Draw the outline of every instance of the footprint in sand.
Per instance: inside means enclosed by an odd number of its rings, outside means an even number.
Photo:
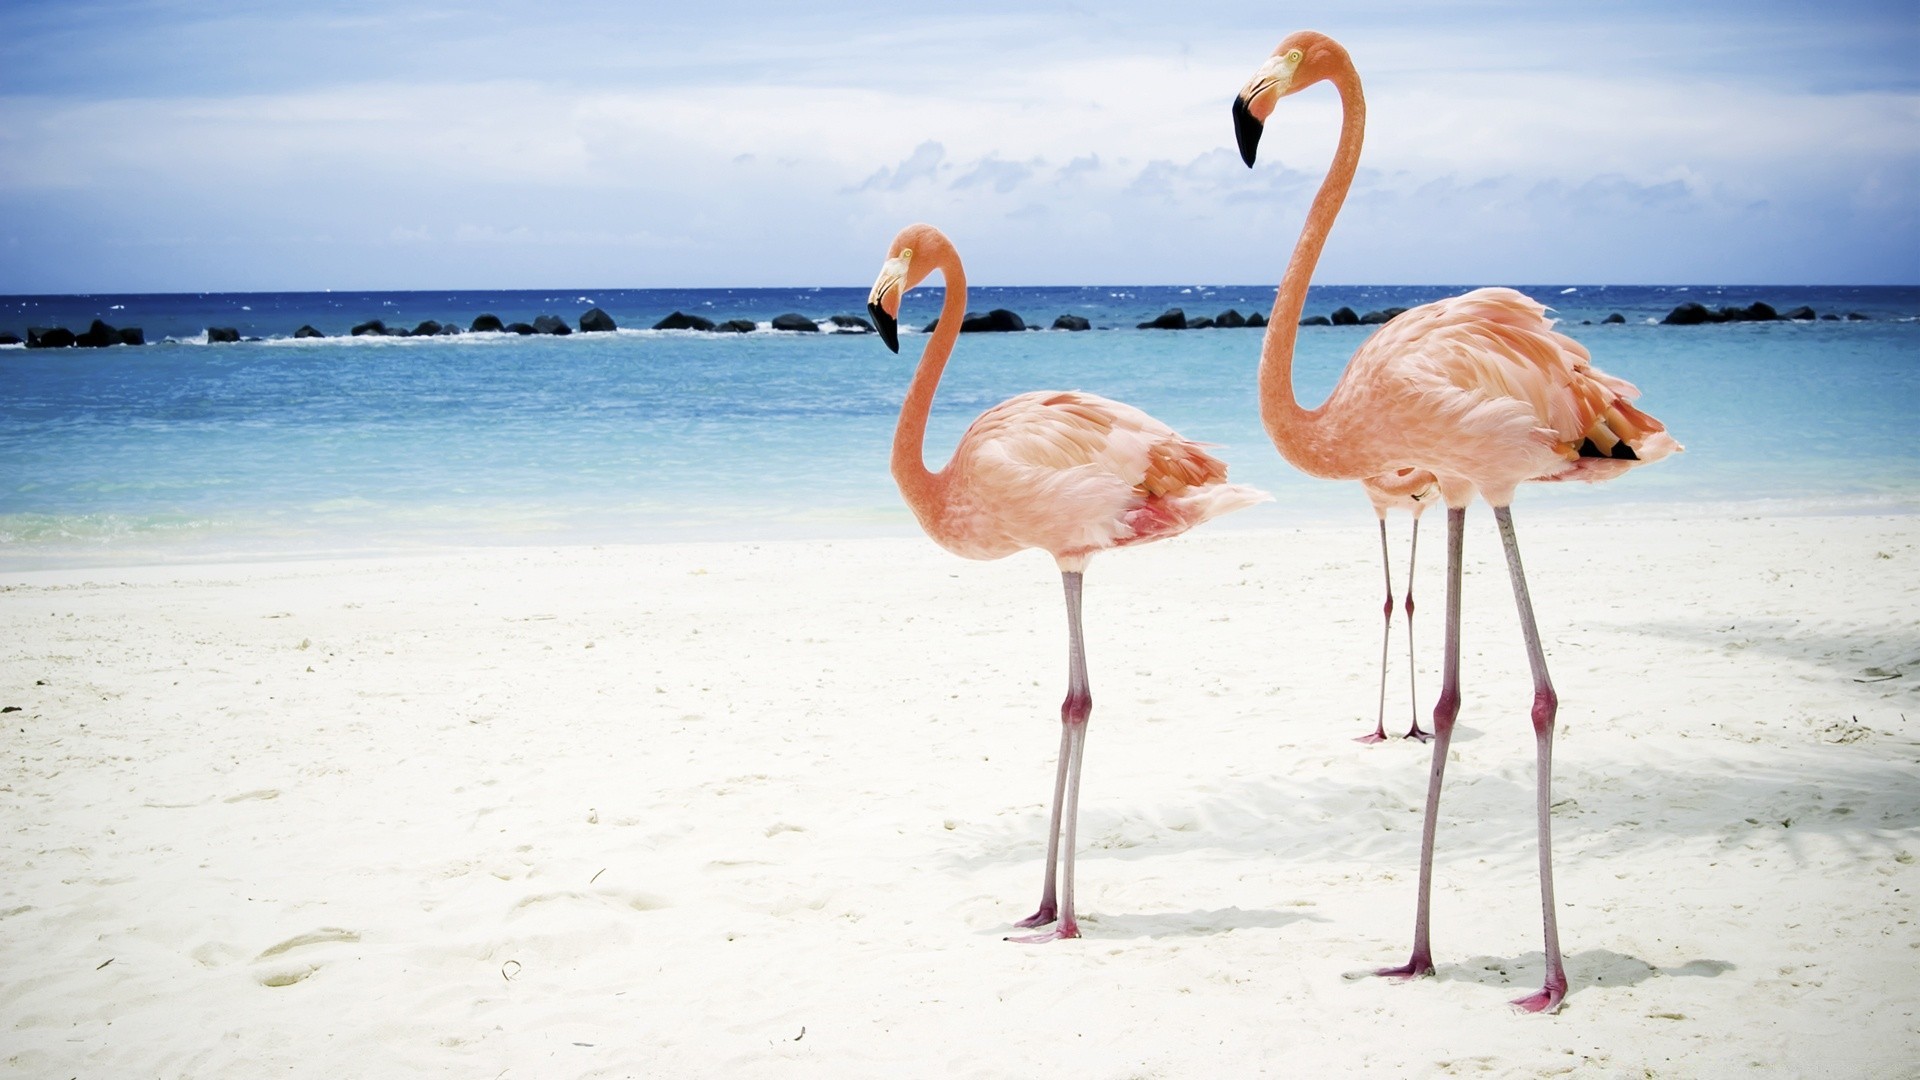
[[[304,980],[319,970],[330,949],[315,953],[316,948],[335,944],[360,942],[360,933],[340,928],[322,927],[317,930],[289,938],[262,951],[254,959],[256,981],[267,987],[284,987]]]
[[[618,889],[602,889],[593,891],[567,890],[528,895],[513,905],[509,914],[516,915],[531,908],[542,907],[552,904],[580,902],[612,908],[624,908],[643,912],[663,909],[670,906],[669,900],[655,895]]]
[[[278,789],[269,788],[250,791],[228,797],[223,801],[230,804],[246,801],[269,800],[277,798],[281,793]]]

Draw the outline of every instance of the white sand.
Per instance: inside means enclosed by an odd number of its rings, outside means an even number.
[[[1443,805],[1436,892],[1436,978],[1405,985],[1350,974],[1407,958],[1426,749],[1350,742],[1372,724],[1379,595],[1372,523],[1302,531],[1221,529],[1095,560],[1087,584],[1092,717],[1079,863],[1084,939],[1036,947],[1001,940],[1037,900],[1066,651],[1057,577],[1043,554],[969,564],[921,539],[458,552],[383,560],[0,573],[0,704],[8,705],[0,921],[0,1059],[19,1076],[1221,1077],[1263,1075],[1913,1075],[1920,986],[1920,726],[1920,517],[1533,521],[1517,513],[1561,702],[1556,851],[1571,993],[1557,1017],[1519,1016],[1503,1003],[1540,985],[1527,672],[1490,515],[1469,517],[1464,709]],[[1429,517],[1421,576],[1423,713],[1437,684],[1443,519]]]

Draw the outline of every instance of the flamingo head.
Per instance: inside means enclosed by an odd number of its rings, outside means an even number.
[[[1241,156],[1249,168],[1253,166],[1264,123],[1280,99],[1328,77],[1340,59],[1345,56],[1344,50],[1330,38],[1313,31],[1299,31],[1287,37],[1260,67],[1235,98],[1232,108],[1236,136]]]
[[[912,225],[902,230],[895,238],[870,294],[867,307],[883,342],[895,353],[899,352],[898,313],[904,294],[932,272],[934,260],[928,257],[935,249],[949,243],[939,230],[929,225]],[[916,261],[916,250],[923,256]]]

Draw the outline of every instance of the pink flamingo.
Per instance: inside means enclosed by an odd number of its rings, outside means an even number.
[[[1251,167],[1262,127],[1280,99],[1323,80],[1332,82],[1343,103],[1343,124],[1333,163],[1313,201],[1278,293],[1263,343],[1258,390],[1263,421],[1276,446],[1293,465],[1317,477],[1359,480],[1413,467],[1433,473],[1448,508],[1448,586],[1443,684],[1434,712],[1433,754],[1425,810],[1413,950],[1408,963],[1377,974],[1409,979],[1433,973],[1429,923],[1433,847],[1440,789],[1459,702],[1461,556],[1466,506],[1477,493],[1492,506],[1504,547],[1533,680],[1532,718],[1537,751],[1537,827],[1546,974],[1542,990],[1513,1003],[1528,1012],[1557,1010],[1567,989],[1552,889],[1550,830],[1551,748],[1557,705],[1530,601],[1509,511],[1516,487],[1527,480],[1603,480],[1681,449],[1658,421],[1633,407],[1634,386],[1594,369],[1583,346],[1554,331],[1542,305],[1512,289],[1486,288],[1412,309],[1391,321],[1359,348],[1325,403],[1308,411],[1293,396],[1292,367],[1297,325],[1311,273],[1355,173],[1361,150],[1365,107],[1358,74],[1343,46],[1319,33],[1299,32],[1285,39],[1239,93],[1232,108],[1241,155]]]
[[[1020,927],[1055,925],[1054,930],[1016,940],[1038,942],[1079,936],[1074,904],[1074,850],[1081,763],[1091,703],[1082,642],[1081,593],[1083,568],[1096,551],[1173,537],[1212,517],[1266,500],[1265,492],[1226,483],[1227,465],[1137,408],[1073,390],[1019,394],[981,414],[963,435],[946,466],[936,473],[925,468],[922,451],[932,400],[964,318],[967,292],[962,261],[946,236],[931,225],[915,224],[897,234],[869,298],[869,310],[886,346],[898,353],[898,312],[903,295],[937,269],[944,275],[945,295],[936,330],[927,343],[903,404],[892,450],[892,475],[922,527],[940,546],[969,559],[997,559],[1031,547],[1051,553],[1063,577],[1069,629],[1069,686],[1061,711],[1062,733],[1040,906]]]
[[[1391,625],[1394,608],[1386,518],[1390,510],[1400,507],[1409,509],[1412,516],[1412,531],[1404,603],[1407,624],[1411,725],[1405,737],[1425,742],[1432,738],[1418,724],[1417,693],[1413,631],[1414,600],[1412,591],[1414,572],[1417,561],[1417,541],[1420,516],[1438,490],[1434,475],[1423,470],[1404,468],[1391,474],[1363,479],[1363,487],[1378,517],[1386,588],[1379,697],[1375,732],[1355,738],[1359,743],[1374,744],[1387,740],[1384,728],[1384,707]]]

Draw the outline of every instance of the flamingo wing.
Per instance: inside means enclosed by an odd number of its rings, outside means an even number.
[[[1659,421],[1632,406],[1640,391],[1630,383],[1595,369],[1584,346],[1555,330],[1542,304],[1510,288],[1485,288],[1415,308],[1392,320],[1355,355],[1378,391],[1418,403],[1414,410],[1395,410],[1401,426],[1400,440],[1413,452],[1406,462],[1493,485],[1517,473],[1537,479],[1601,479],[1640,462],[1655,460],[1679,449]]]
[[[972,522],[968,532],[997,553],[975,557],[993,557],[1026,547],[1040,547],[1062,557],[1173,535],[1208,518],[1265,499],[1263,492],[1226,483],[1227,465],[1139,409],[1092,394],[1072,391],[1044,391],[1019,395],[983,413],[966,432],[947,469],[952,512]]]

